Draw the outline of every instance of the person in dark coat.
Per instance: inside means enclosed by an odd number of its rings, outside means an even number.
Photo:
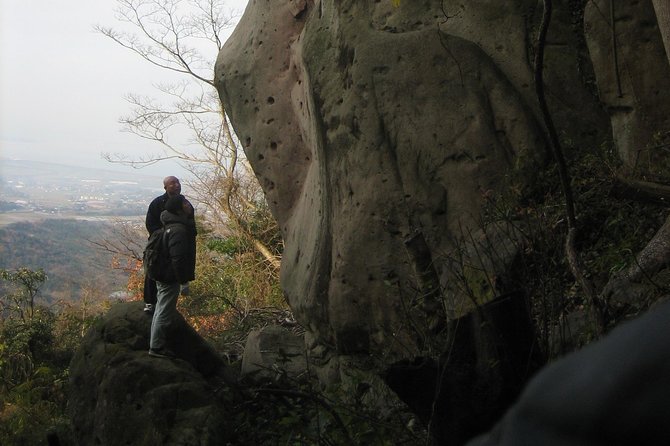
[[[160,217],[165,208],[166,201],[172,196],[181,195],[181,185],[179,179],[174,176],[167,176],[163,181],[165,193],[153,199],[148,208],[145,220],[145,226],[150,237],[153,232],[162,227]],[[157,298],[157,289],[155,281],[145,276],[143,294],[143,298],[145,303],[144,310],[148,315],[153,313]],[[194,210],[192,205],[185,199],[191,209],[190,218],[194,219]],[[186,285],[185,292],[188,289]]]
[[[169,268],[164,277],[163,281],[156,281],[157,291],[157,299],[151,325],[149,355],[157,357],[174,357],[174,353],[169,349],[166,334],[177,313],[177,300],[180,294],[181,286],[195,279],[196,251],[196,237],[195,224],[192,215],[192,208],[182,195],[176,195],[169,198],[165,204],[165,210],[161,213],[160,220],[165,229],[165,245],[168,249],[170,261]]]

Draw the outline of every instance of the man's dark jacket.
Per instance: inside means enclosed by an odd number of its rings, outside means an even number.
[[[194,220],[191,219],[184,215],[176,215],[166,210],[161,213],[160,220],[165,227],[165,236],[171,262],[171,267],[167,274],[163,282],[168,283],[177,283],[184,284],[195,279],[196,247],[196,234]]]
[[[162,212],[164,211],[165,205],[169,197],[167,193],[166,193],[153,199],[148,208],[145,220],[145,225],[147,230],[149,234],[151,234],[158,229],[162,228],[162,224],[160,218]]]
[[[158,196],[152,200],[148,208],[145,220],[145,226],[150,236],[155,231],[162,227],[162,223],[160,217],[165,208],[165,204],[169,198],[167,192],[162,195]],[[188,219],[194,220],[194,211]],[[184,200],[190,204],[184,196]],[[191,207],[193,209],[192,204]]]
[[[162,195],[158,196],[152,200],[148,208],[145,220],[145,225],[149,235],[162,227],[160,217],[164,209],[169,196],[167,192]],[[145,280],[143,292],[143,297],[146,304],[156,304],[157,300],[157,290],[155,281],[145,275]],[[188,217],[192,222],[194,221],[194,212]],[[193,227],[195,228],[195,224],[193,223]]]

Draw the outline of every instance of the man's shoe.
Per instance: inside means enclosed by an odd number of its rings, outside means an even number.
[[[148,304],[145,304],[143,311],[148,314],[151,314],[151,316],[154,312],[154,305],[152,304],[146,303]]]
[[[148,354],[151,356],[159,358],[164,358],[173,359],[176,357],[175,354],[170,351],[166,349],[150,349]]]

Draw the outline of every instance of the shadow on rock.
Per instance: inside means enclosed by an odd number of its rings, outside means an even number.
[[[619,326],[604,338],[545,367],[528,384],[518,400],[491,431],[470,441],[466,446],[514,446],[533,445],[552,446],[575,445],[585,446],[670,445],[670,404],[670,302],[666,302],[642,316]]]

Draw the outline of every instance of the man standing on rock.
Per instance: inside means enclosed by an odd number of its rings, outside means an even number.
[[[163,181],[165,193],[157,197],[150,203],[145,220],[145,225],[150,237],[153,232],[162,227],[160,217],[165,208],[166,203],[170,197],[177,196],[181,196],[181,185],[179,179],[174,176],[167,176]],[[144,285],[143,298],[145,303],[144,310],[147,314],[153,314],[157,299],[157,289],[156,282],[148,277],[145,277]],[[191,210],[189,219],[194,220],[194,207],[184,198]],[[188,284],[186,284],[183,291],[185,295],[188,293]]]
[[[164,245],[168,251],[170,262],[161,281],[156,281],[157,293],[157,298],[151,326],[149,355],[157,357],[175,357],[168,345],[167,333],[177,314],[177,300],[182,286],[195,279],[196,249],[196,233],[192,206],[182,195],[178,194],[170,197],[165,204],[165,210],[161,213],[160,220],[165,229],[164,236]]]

